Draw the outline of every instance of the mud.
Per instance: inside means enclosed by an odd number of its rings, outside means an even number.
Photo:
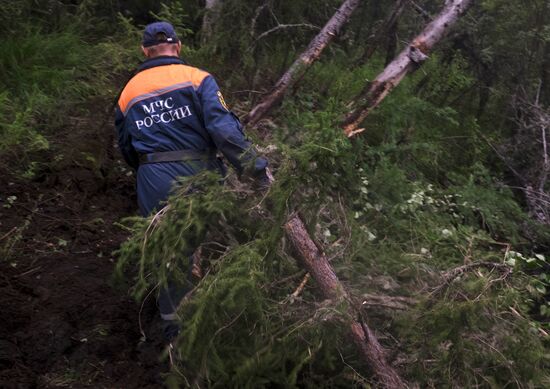
[[[61,179],[51,177],[40,182],[30,182],[18,179],[6,172],[1,172],[0,201],[0,388],[7,388],[154,388],[163,387],[163,375],[167,370],[167,362],[159,360],[163,347],[159,334],[154,297],[142,306],[128,297],[125,288],[113,283],[114,251],[127,237],[127,233],[115,224],[123,217],[137,213],[132,178],[121,173],[110,178],[99,178],[88,171],[75,169]],[[140,316],[147,340],[143,343],[139,323]]]

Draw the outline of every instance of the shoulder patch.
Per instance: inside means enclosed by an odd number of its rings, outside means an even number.
[[[217,90],[219,91],[216,92],[220,103],[228,112],[229,110],[229,109],[221,92],[221,91]]]
[[[165,93],[179,88],[190,87],[197,88],[209,74],[209,73],[187,65],[173,64],[172,65],[160,66],[147,69],[140,72],[130,80],[122,92],[118,102],[121,110],[125,115],[134,104],[142,99]]]

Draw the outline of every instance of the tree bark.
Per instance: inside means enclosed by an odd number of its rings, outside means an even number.
[[[546,106],[550,105],[550,42],[547,42],[544,49],[543,54],[543,58],[541,70],[541,81],[542,85],[541,96],[541,103]],[[548,8],[550,11],[550,3]]]
[[[306,50],[302,53],[284,74],[275,85],[273,89],[268,95],[264,97],[260,103],[256,105],[244,119],[244,123],[250,126],[254,126],[275,105],[281,101],[287,89],[296,83],[305,73],[314,61],[318,59],[324,49],[340,31],[342,27],[349,19],[354,10],[356,9],[361,0],[345,0],[344,2],[315,38],[310,43]]]
[[[201,31],[201,39],[202,43],[207,42],[212,36],[213,30],[213,26],[215,22],[219,15],[219,11],[221,7],[222,0],[206,0],[205,3],[203,21]]]
[[[473,0],[447,0],[446,5],[438,16],[430,23],[426,27],[376,78],[370,85],[366,93],[359,97],[359,106],[344,119],[343,128],[346,135],[351,137],[364,131],[359,125],[402,80],[408,73],[415,70],[428,58],[428,54],[435,44],[441,40],[464,12],[465,12]]]
[[[352,318],[361,316],[344,287],[337,277],[325,254],[320,250],[308,234],[304,224],[297,215],[292,215],[284,227],[286,233],[297,253],[300,264],[306,268],[318,285],[321,292],[325,298],[345,303],[349,316]],[[385,357],[385,351],[370,328],[361,320],[352,319],[349,323],[348,332],[360,355],[374,374],[382,387],[390,389],[406,389],[407,385],[387,361]]]
[[[350,318],[358,318],[349,321],[348,332],[361,357],[372,371],[382,387],[390,389],[406,388],[407,384],[386,360],[385,352],[374,333],[362,319],[360,310],[355,307],[349,295],[337,277],[325,254],[320,250],[309,235],[303,222],[297,215],[292,215],[284,226],[285,232],[297,253],[297,260],[312,276],[325,298],[344,303]],[[467,8],[472,0],[450,0],[437,18],[433,20],[415,40],[393,61],[385,69],[365,91],[362,105],[349,115],[344,122],[344,129],[349,136],[362,131],[357,130],[358,125],[408,73],[425,60],[429,51],[445,34],[449,28]],[[308,47],[292,65],[277,83],[271,93],[252,109],[245,119],[246,125],[253,126],[276,104],[282,99],[287,89],[299,80],[349,18],[358,5],[360,0],[346,0]],[[398,1],[395,10],[389,17],[390,26],[394,24],[406,1]]]

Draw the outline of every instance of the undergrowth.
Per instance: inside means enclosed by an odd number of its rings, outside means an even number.
[[[466,177],[447,187],[421,179],[412,180],[398,162],[391,162],[396,152],[381,145],[365,150],[348,142],[335,124],[342,107],[328,102],[324,111],[293,116],[287,111],[291,124],[282,124],[276,135],[284,140],[270,158],[277,171],[275,184],[266,195],[255,194],[245,185],[231,181],[222,187],[212,175],[187,178],[162,211],[148,219],[135,219],[132,238],[120,249],[119,272],[137,274],[135,294],[138,298],[169,275],[187,281],[187,254],[199,245],[204,274],[177,310],[183,327],[176,345],[181,361],[168,380],[175,386],[199,383],[206,386],[255,387],[276,384],[287,387],[346,387],[373,384],[343,332],[347,319],[336,301],[322,301],[312,280],[298,296],[293,295],[305,274],[294,261],[294,253],[281,232],[285,217],[298,209],[318,242],[323,245],[340,277],[358,300],[373,295],[410,298],[413,303],[406,310],[379,306],[366,308],[373,326],[392,335],[384,340],[406,378],[422,387],[458,387],[483,386],[544,387],[548,382],[546,353],[548,327],[531,316],[544,299],[538,279],[539,291],[524,287],[531,277],[522,263],[509,261],[511,247],[521,243],[521,224],[525,218],[508,190],[495,190],[495,182],[478,183],[482,175]],[[453,276],[453,269],[482,262],[496,265],[492,268],[474,266]],[[299,102],[288,109],[299,111]]]
[[[547,27],[515,35],[521,21],[530,20],[528,6],[518,11],[513,4],[498,8],[492,0],[482,4],[478,15],[464,21],[465,37],[454,36],[414,74],[404,80],[369,117],[364,134],[354,142],[346,138],[339,127],[341,117],[351,109],[350,102],[383,67],[384,55],[377,54],[367,63],[358,62],[387,2],[367,2],[347,28],[261,127],[260,138],[271,144],[269,158],[277,179],[268,193],[259,194],[231,178],[222,186],[218,177],[206,174],[182,180],[177,191],[158,214],[124,221],[132,235],[119,251],[118,274],[127,280],[136,299],[173,277],[193,287],[178,309],[182,330],[175,347],[181,359],[168,379],[171,386],[240,387],[363,387],[374,384],[342,330],[348,319],[336,301],[324,301],[312,279],[300,288],[304,275],[281,228],[289,215],[298,212],[379,335],[391,361],[410,382],[421,387],[495,387],[541,388],[550,386],[548,353],[550,308],[548,304],[550,231],[530,219],[508,180],[510,175],[486,140],[502,140],[510,131],[508,100],[526,64],[509,56],[508,41],[519,43],[512,52],[520,54],[525,40],[533,38],[538,47],[547,47]],[[110,102],[139,61],[140,24],[159,19],[177,20],[176,27],[184,42],[184,59],[213,73],[228,91],[228,100],[245,113],[268,90],[333,12],[337,1],[260,2],[226,1],[211,40],[201,43],[199,31],[203,13],[199,3],[134,1],[134,14],[113,12],[116,3],[93,0],[78,2],[49,1],[46,13],[32,1],[13,1],[0,9],[0,30],[6,38],[0,44],[0,155],[29,179],[54,166],[81,166],[99,172],[113,165],[105,155],[112,136]],[[400,23],[407,37],[418,31],[419,15],[411,10]],[[202,279],[188,279],[189,257],[195,251],[201,259]],[[545,64],[538,48],[530,58],[539,58],[536,77]],[[297,24],[262,35],[279,24]],[[441,5],[432,2],[427,9],[434,13]],[[488,102],[482,97],[489,91],[495,96]],[[536,85],[532,76],[525,85]]]

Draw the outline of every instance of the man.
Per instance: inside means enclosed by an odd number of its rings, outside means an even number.
[[[223,175],[225,168],[215,152],[220,151],[235,168],[240,175],[245,174],[257,179],[261,186],[267,186],[269,181],[266,173],[267,161],[257,156],[244,134],[238,118],[229,110],[213,77],[206,72],[190,66],[179,58],[181,44],[172,25],[166,22],[158,22],[147,25],[143,33],[142,50],[147,59],[139,67],[137,73],[126,85],[119,98],[115,118],[119,147],[126,162],[137,171],[137,193],[141,215],[146,216],[161,208],[161,204],[170,194],[177,177],[193,175],[204,169],[217,170]],[[176,319],[176,307],[186,291],[171,283],[159,293],[159,307],[162,319],[169,323]],[[165,325],[165,337],[170,338],[176,335],[178,327],[174,324]]]

